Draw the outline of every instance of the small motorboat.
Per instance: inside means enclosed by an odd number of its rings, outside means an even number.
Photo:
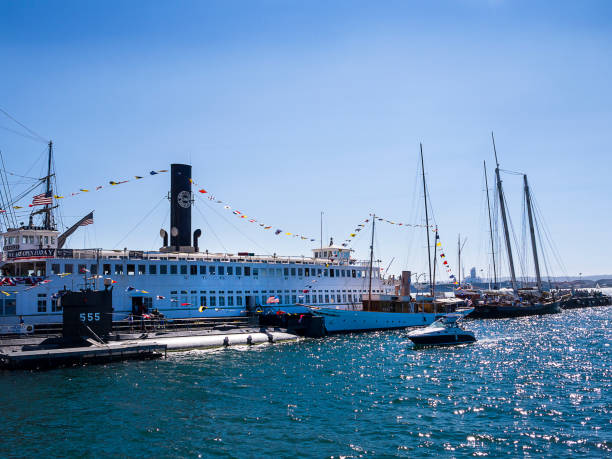
[[[471,331],[463,329],[459,324],[458,321],[464,317],[460,314],[448,314],[434,322],[425,328],[413,331],[408,334],[408,338],[416,345],[420,346],[439,345],[451,345],[475,342],[476,340],[474,333]]]

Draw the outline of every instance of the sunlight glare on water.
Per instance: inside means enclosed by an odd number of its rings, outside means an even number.
[[[0,372],[0,393],[3,415],[0,456],[67,456],[292,457],[446,456],[553,455],[560,457],[603,457],[612,455],[612,374],[611,343],[612,307],[600,307],[541,317],[467,322],[466,327],[475,331],[479,341],[472,345],[414,350],[404,331],[380,332],[303,340],[291,343],[170,354],[166,361],[133,362],[40,372]]]

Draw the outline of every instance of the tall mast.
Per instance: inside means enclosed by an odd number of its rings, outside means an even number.
[[[320,216],[320,247],[322,250],[323,246],[323,211],[321,211]]]
[[[369,278],[368,301],[368,310],[371,306],[372,296],[372,281],[373,259],[374,236],[376,216],[373,213],[372,218],[372,233],[370,251],[370,261]]]
[[[460,232],[458,235],[458,242],[457,246],[458,252],[458,272],[459,276],[458,285],[461,286],[461,249],[460,242],[461,238],[460,237]]]
[[[542,291],[542,286],[540,272],[538,256],[536,242],[534,226],[533,222],[532,209],[531,197],[529,188],[528,183],[527,176],[525,173],[524,178],[524,186],[525,196],[527,207],[530,231],[531,239],[532,250],[534,259],[534,264],[538,291]]]
[[[429,270],[430,291],[432,298],[434,295],[434,291],[432,273],[430,245],[429,224],[428,212],[427,197],[426,185],[425,178],[424,165],[422,143],[420,143],[420,152],[422,167],[422,176],[424,195],[425,214],[426,220],[427,249],[427,254]]]
[[[484,171],[486,191],[488,212],[490,232],[491,251],[492,255],[493,267],[493,271],[494,281],[493,288],[497,288],[497,281],[496,268],[495,255],[493,233],[492,228],[492,224],[490,204],[488,182],[486,166],[486,161],[483,161],[484,165]]]
[[[504,229],[504,233],[510,268],[512,288],[515,293],[517,292],[517,288],[515,272],[513,259],[506,213],[504,196],[499,171],[499,165],[496,152],[494,137],[492,131],[492,137],[493,145],[496,161],[496,169],[495,169],[497,181],[497,185],[499,197],[500,207]]]
[[[51,189],[51,178],[52,156],[52,141],[49,141],[48,146],[48,168],[46,180],[46,195],[49,196]],[[52,229],[51,226],[51,206],[47,204],[45,207],[44,228],[48,230]]]
[[[434,251],[433,254],[433,266],[432,287],[432,292],[436,292],[435,291],[436,269],[437,263],[436,264],[437,249],[438,239],[439,241],[438,228],[436,224],[435,233]],[[432,298],[436,296],[432,293]]]

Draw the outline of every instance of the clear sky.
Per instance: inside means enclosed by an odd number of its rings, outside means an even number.
[[[418,144],[423,141],[426,171],[433,212],[450,265],[456,269],[456,235],[468,237],[463,256],[465,266],[489,270],[482,161],[493,164],[490,132],[494,130],[502,169],[528,173],[534,194],[566,269],[550,266],[555,275],[612,273],[610,181],[612,106],[612,3],[605,1],[333,1],[177,1],[0,1],[0,107],[55,145],[58,192],[64,194],[169,167],[170,162],[191,162],[195,181],[235,208],[281,230],[319,237],[319,212],[324,211],[324,236],[342,242],[371,211],[397,222],[422,223],[422,192],[418,178]],[[66,225],[95,208],[95,224],[80,230],[71,240],[72,247],[158,248],[160,227],[168,227],[167,174],[63,200],[62,213]],[[205,232],[200,245],[212,251],[248,251],[294,255],[309,254],[313,244],[288,236],[276,236],[237,218],[220,205],[198,200],[193,223]],[[380,222],[375,247],[384,267],[395,257],[389,273],[407,269],[422,272],[426,267],[424,230],[399,228]],[[23,175],[41,174],[43,145],[7,130],[26,131],[0,114],[0,145],[9,171]],[[520,238],[522,177],[503,175],[515,229]],[[353,244],[358,258],[368,258],[369,233],[363,230]],[[11,175],[15,191],[26,183]]]

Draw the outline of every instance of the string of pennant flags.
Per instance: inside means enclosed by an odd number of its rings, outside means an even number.
[[[45,205],[52,205],[54,199],[58,200],[72,197],[86,193],[95,192],[112,187],[124,184],[132,181],[136,181],[162,173],[169,172],[165,169],[160,170],[152,170],[147,174],[141,175],[135,175],[133,179],[119,180],[109,180],[108,185],[98,185],[94,187],[84,187],[76,191],[69,194],[61,195],[55,194],[51,191],[33,196],[31,204],[25,206],[13,205],[12,208],[16,210]],[[0,209],[0,213],[6,212],[6,209]]]
[[[278,236],[280,235],[287,236],[310,242],[313,242],[317,239],[298,233],[290,232],[273,225],[263,222],[252,216],[247,215],[245,212],[238,210],[225,201],[219,199],[211,193],[190,179],[190,182],[195,186],[198,193],[213,203],[223,206],[224,210],[228,211],[237,218],[255,225],[261,229],[266,230],[273,230],[273,233]]]
[[[365,228],[365,224],[371,222],[370,217],[362,221],[362,223],[358,224],[354,230],[350,233],[348,238],[343,241],[342,246],[347,247],[354,239],[358,234],[361,231]],[[415,224],[399,222],[394,221],[383,218],[383,217],[376,216],[371,218],[376,218],[376,221],[383,222],[400,227],[413,228],[424,228],[428,226],[421,224]],[[434,228],[434,225],[429,225],[429,228]]]
[[[439,256],[441,260],[443,268],[445,269],[448,275],[450,280],[456,285],[458,284],[456,277],[452,272],[452,270],[448,261],[441,243],[438,229],[434,228],[433,230],[435,234],[435,239],[436,247],[440,252]]]
[[[372,216],[366,219],[361,223],[357,225],[353,232],[349,234],[349,238],[345,239],[342,243],[342,247],[348,247],[371,220],[370,218],[376,218],[376,221],[385,222],[392,225],[404,227],[421,228],[426,228],[428,225],[418,224],[410,224],[389,220],[382,217]],[[436,249],[440,251],[439,257],[440,257],[443,267],[448,275],[450,280],[456,285],[458,284],[456,277],[453,273],[447,258],[440,239],[438,228],[433,225],[429,225],[429,228],[434,232],[435,238]]]

